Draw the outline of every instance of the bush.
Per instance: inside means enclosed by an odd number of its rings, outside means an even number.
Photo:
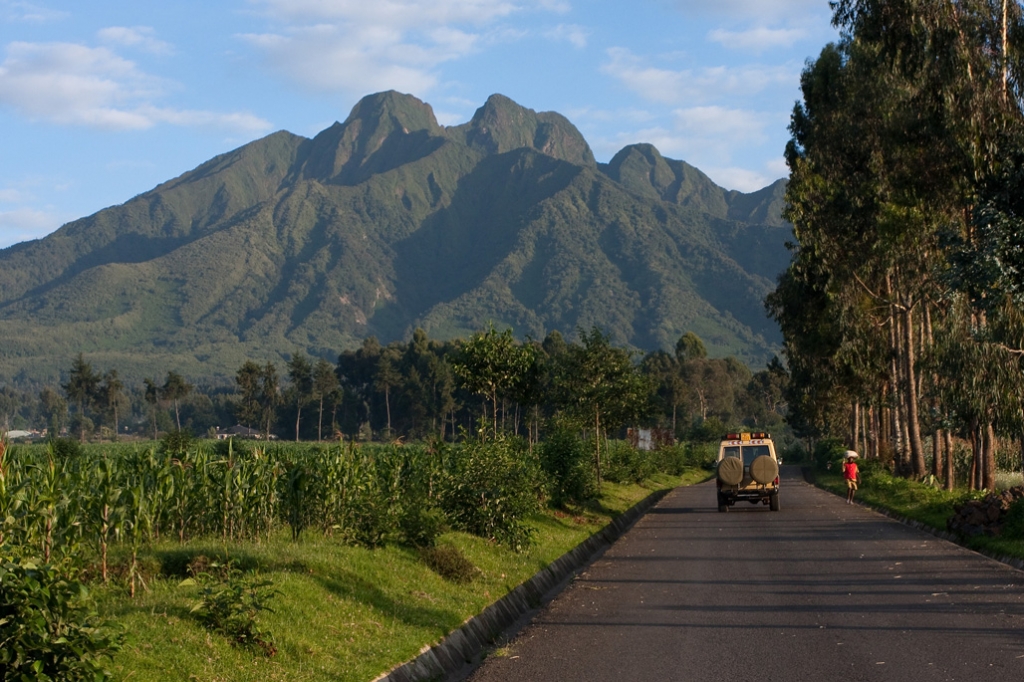
[[[80,442],[71,438],[54,438],[49,441],[49,450],[56,462],[65,461],[75,459],[81,457],[84,451]]]
[[[420,504],[412,504],[407,509],[401,520],[401,531],[405,543],[420,548],[430,548],[434,546],[436,539],[447,530],[447,523],[442,511],[435,507],[427,507]]]
[[[175,456],[181,456],[185,454],[193,444],[195,439],[191,431],[187,429],[184,430],[168,432],[161,440],[161,449],[163,453]]]
[[[652,453],[634,448],[626,441],[607,441],[608,445],[604,456],[603,477],[611,482],[620,483],[641,483],[656,472]]]
[[[1020,540],[1024,540],[1024,498],[1019,498],[1011,504],[1008,510],[1003,523],[1002,530],[1003,536],[1009,539]]]
[[[5,558],[0,560],[0,666],[4,680],[101,680],[107,675],[101,663],[121,647],[121,638],[108,630],[88,605],[87,592],[83,586],[66,578],[52,565],[39,565],[30,560]]]
[[[826,438],[819,441],[816,445],[814,451],[814,461],[818,467],[824,469],[830,462],[834,465],[842,461],[846,448],[844,442],[838,438]]]
[[[446,544],[435,547],[425,547],[420,550],[420,557],[428,567],[443,578],[451,582],[462,584],[470,582],[480,571],[456,546]]]
[[[227,564],[221,572],[222,578],[214,579],[210,573],[200,573],[195,580],[189,579],[182,583],[206,582],[201,592],[201,600],[190,610],[207,629],[225,635],[235,644],[251,650],[260,652],[269,657],[277,653],[272,634],[257,627],[256,618],[260,612],[272,610],[266,604],[278,593],[272,589],[273,581],[260,578],[255,572],[245,573]],[[209,568],[216,570],[223,567],[212,563]]]
[[[566,505],[581,505],[597,496],[597,487],[590,452],[585,443],[574,432],[567,429],[560,429],[553,432],[538,448],[540,464],[547,478],[548,490],[552,503],[560,508]]]
[[[451,466],[444,479],[441,495],[441,506],[455,528],[502,543],[517,551],[524,549],[530,542],[534,530],[526,522],[528,516],[539,509],[537,490],[540,482],[538,469],[519,439],[500,437],[495,440],[486,442],[474,441],[453,449]]]

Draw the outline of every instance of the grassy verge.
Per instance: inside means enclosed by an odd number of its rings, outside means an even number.
[[[109,587],[98,592],[103,613],[126,626],[127,642],[110,667],[116,679],[139,681],[173,679],[230,680],[368,680],[417,654],[424,645],[433,644],[655,490],[700,481],[708,474],[698,469],[677,477],[658,475],[642,486],[605,483],[599,505],[574,513],[549,510],[532,518],[535,542],[521,554],[464,533],[447,533],[438,543],[455,545],[478,569],[477,577],[468,584],[449,583],[426,566],[415,549],[392,546],[374,549],[347,546],[310,532],[299,542],[292,542],[286,530],[272,536],[269,542],[228,544],[208,541],[157,544],[145,559],[151,570],[147,589],[131,601],[121,588]],[[279,592],[270,604],[274,612],[260,615],[259,627],[272,633],[279,653],[267,659],[231,645],[224,637],[206,631],[189,612],[200,596],[197,585],[181,585],[187,561],[199,555],[210,557],[230,556],[243,569],[257,569]]]
[[[856,495],[856,499],[873,507],[883,509],[905,518],[917,521],[931,528],[946,531],[946,520],[954,513],[953,506],[968,499],[983,497],[982,493],[961,490],[945,491],[924,483],[920,483],[892,476],[883,470],[869,470],[864,472],[862,484]],[[1024,540],[995,537],[961,537],[961,543],[969,548],[997,555],[1024,559]],[[846,493],[846,485],[840,473],[818,471],[816,475],[816,482],[818,486],[844,497]]]

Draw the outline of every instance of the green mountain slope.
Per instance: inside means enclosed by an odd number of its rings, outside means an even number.
[[[571,336],[578,327],[602,326],[617,341],[643,349],[670,348],[685,330],[699,333],[714,354],[732,353],[757,365],[766,361],[778,341],[778,331],[765,316],[761,301],[789,260],[784,245],[791,232],[781,219],[782,181],[750,195],[722,190],[696,168],[662,157],[651,145],[628,146],[608,164],[597,165],[585,140],[564,116],[528,110],[499,95],[492,96],[466,125],[439,127],[428,104],[392,91],[363,98],[347,119],[308,139],[281,131],[221,156],[130,201],[69,224],[48,237],[0,250],[0,380],[52,381],[80,350],[100,368],[117,367],[125,377],[157,376],[172,368],[196,379],[226,380],[246,358],[279,361],[297,349],[328,358],[372,335],[384,342],[407,337],[417,325],[436,337],[464,336],[492,321],[538,339],[555,328]]]

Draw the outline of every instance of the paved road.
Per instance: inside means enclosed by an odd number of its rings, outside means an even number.
[[[612,682],[639,680],[821,682],[827,680],[1009,680],[1024,681],[1024,573],[897,523],[803,483],[796,468],[784,467],[781,513],[743,502],[724,514],[717,513],[713,483],[679,489],[670,494],[534,619],[506,650],[488,659],[470,678],[473,682],[541,680]]]

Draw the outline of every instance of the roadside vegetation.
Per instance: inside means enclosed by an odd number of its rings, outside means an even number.
[[[219,679],[369,679],[412,656],[515,587],[654,490],[706,477],[710,447],[681,445],[643,453],[620,441],[607,441],[604,479],[598,487],[594,464],[594,444],[564,432],[532,449],[526,440],[502,434],[458,443],[352,444],[181,443],[168,439],[159,447],[80,445],[74,441],[9,448],[0,459],[0,578],[5,599],[0,621],[5,656],[22,655],[4,670],[50,658],[84,671],[81,677],[50,675],[56,679],[80,679],[105,668],[118,679],[214,678]],[[46,591],[61,608],[40,608],[37,594]],[[27,631],[24,623],[37,623],[40,635]]]

